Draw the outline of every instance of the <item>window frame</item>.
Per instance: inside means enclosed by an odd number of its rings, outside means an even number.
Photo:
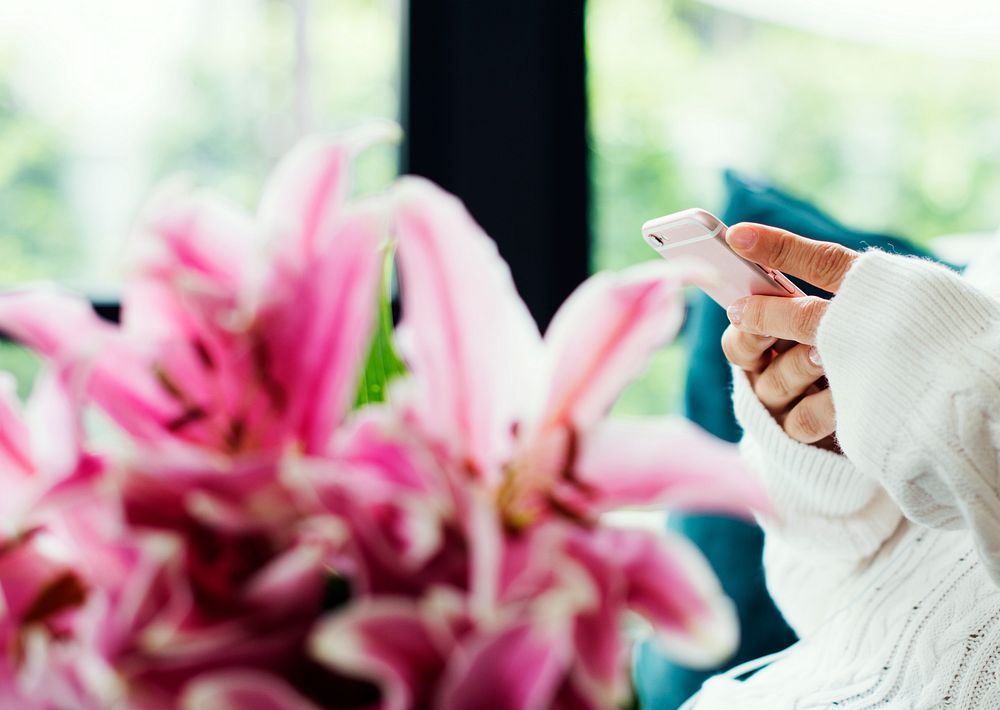
[[[525,0],[503,3],[463,2],[459,0],[413,0],[405,7],[401,97],[401,114],[405,135],[401,159],[402,171],[425,176],[462,198],[474,217],[494,239],[510,267],[519,292],[540,326],[545,327],[567,295],[589,275],[591,242],[584,16],[585,0],[554,3]]]

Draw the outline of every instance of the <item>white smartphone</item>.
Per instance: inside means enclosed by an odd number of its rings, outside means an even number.
[[[800,296],[806,295],[778,270],[768,268],[739,256],[726,242],[726,225],[711,213],[695,208],[675,213],[647,221],[642,227],[643,239],[664,258],[670,260],[681,257],[700,259],[714,269],[716,277],[709,283],[699,285],[711,298],[725,308],[738,299],[747,295]]]

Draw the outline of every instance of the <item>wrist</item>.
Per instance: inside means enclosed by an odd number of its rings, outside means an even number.
[[[787,435],[757,398],[745,372],[734,368],[734,405],[738,421],[745,430],[740,449],[751,468],[764,484],[774,506],[774,518],[762,521],[768,530],[782,535],[791,542],[800,541],[804,548],[823,551],[838,556],[855,558],[871,555],[898,524],[901,514],[878,483],[858,470],[846,456],[796,441]]]

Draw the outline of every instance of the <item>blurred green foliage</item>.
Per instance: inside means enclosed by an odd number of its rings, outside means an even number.
[[[85,179],[93,180],[102,163],[126,163],[122,170],[98,173],[139,180],[138,195],[151,190],[156,182],[180,172],[252,209],[269,170],[295,139],[300,128],[321,132],[337,132],[372,119],[398,117],[399,8],[395,0],[344,0],[310,3],[306,31],[309,121],[305,127],[296,124],[296,31],[294,6],[286,0],[248,0],[243,5],[205,6],[203,23],[190,27],[186,45],[168,50],[179,52],[176,80],[164,84],[158,99],[165,107],[143,128],[141,141],[129,143],[122,153],[95,153],[89,138],[93,125],[80,126],[72,112],[56,117],[50,106],[60,103],[51,93],[32,91],[60,67],[32,64],[34,75],[24,75],[16,43],[0,42],[0,285],[52,278],[102,288],[119,285],[94,282],[87,271],[96,267],[83,235],[99,232],[104,223],[129,225],[138,207],[133,196],[109,197],[94,207],[76,182],[79,164],[86,164]],[[356,183],[366,192],[382,188],[398,173],[398,147],[385,145],[367,153],[357,162]],[[124,244],[126,233],[107,236],[110,241]],[[123,52],[122,62],[137,60]],[[144,105],[135,114],[144,117]]]
[[[655,256],[638,236],[641,223],[653,217],[697,205],[716,212],[722,208],[722,172],[727,166],[770,181],[818,205],[851,226],[899,234],[925,244],[939,234],[995,229],[1000,217],[1000,94],[993,89],[1000,70],[1000,52],[993,58],[952,57],[856,43],[758,21],[690,0],[588,0],[587,25],[594,243],[592,268],[620,268]],[[655,360],[648,374],[628,391],[619,409],[631,412],[661,412],[672,407],[683,380],[683,356]]]
[[[648,364],[646,373],[627,387],[615,403],[612,413],[616,415],[652,415],[672,413],[679,410],[682,404],[684,380],[687,360],[683,340],[678,340],[654,353]],[[728,392],[721,395],[728,396]]]
[[[62,276],[77,258],[70,212],[60,194],[60,181],[62,162],[62,147],[55,133],[37,121],[19,105],[5,77],[5,67],[0,62],[0,187],[0,283]]]
[[[406,373],[405,366],[395,348],[393,338],[393,321],[391,303],[391,287],[393,279],[393,256],[391,252],[386,253],[376,322],[364,369],[361,374],[361,379],[355,403],[357,407],[388,400],[388,387],[391,380]]]
[[[154,175],[161,178],[177,173],[188,173],[193,180],[252,208],[271,168],[295,139],[294,12],[287,0],[259,0],[262,10],[257,22],[249,24],[238,41],[225,44],[200,42],[185,63],[184,93],[176,98],[183,109],[164,116],[152,159]],[[307,35],[309,84],[311,88],[308,130],[322,133],[337,133],[379,117],[394,119],[398,116],[399,30],[390,0],[341,0],[336,3],[311,2]],[[398,147],[377,146],[363,153],[354,164],[355,191],[367,193],[384,188],[398,174]]]
[[[32,384],[42,363],[37,355],[17,344],[7,341],[0,341],[0,371],[9,373],[14,376],[17,386],[17,393],[21,399],[26,398],[30,391]]]
[[[587,26],[594,188],[595,268],[624,265],[650,256],[638,237],[638,226],[648,218],[691,206],[721,207],[721,170],[729,166],[770,180],[816,203],[851,225],[902,234],[922,242],[945,233],[994,229],[1000,220],[1000,94],[993,90],[1000,68],[1000,51],[995,58],[950,57],[849,42],[746,18],[690,0],[589,0]]]

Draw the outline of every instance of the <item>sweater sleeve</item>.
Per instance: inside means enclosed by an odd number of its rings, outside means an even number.
[[[842,599],[844,585],[877,551],[898,526],[902,514],[877,481],[863,474],[844,456],[797,442],[788,437],[755,395],[745,373],[734,368],[734,404],[737,417],[745,432],[740,447],[747,464],[762,481],[772,501],[773,510],[758,519],[765,533],[764,563],[768,588],[788,622],[800,636],[805,636],[833,612]]]
[[[922,260],[871,252],[862,255],[850,270],[821,323],[817,341],[834,397],[839,443],[849,459],[870,479],[880,482],[910,519],[933,528],[971,528],[984,565],[996,582],[1000,584],[1000,302],[979,291],[946,268]]]

